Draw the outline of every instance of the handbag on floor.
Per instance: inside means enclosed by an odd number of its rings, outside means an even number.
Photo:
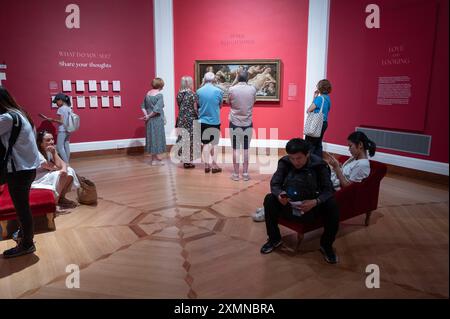
[[[81,204],[89,205],[93,205],[97,204],[97,200],[98,198],[95,184],[90,180],[84,177],[80,176],[77,175],[78,178],[80,183],[80,187],[77,191],[78,198],[78,202]]]
[[[320,137],[323,125],[323,107],[325,99],[322,95],[322,102],[321,107],[318,113],[311,112],[307,114],[307,117],[305,123],[304,131],[304,135],[312,137]]]

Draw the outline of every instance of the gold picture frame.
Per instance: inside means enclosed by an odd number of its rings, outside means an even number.
[[[280,67],[281,61],[277,59],[261,59],[257,60],[195,60],[195,85],[196,89],[200,88],[203,84],[203,78],[205,73],[212,71],[216,76],[215,85],[224,90],[224,100],[228,101],[228,89],[236,83],[236,76],[239,70],[243,69],[247,70],[249,76],[248,83],[257,89],[256,101],[280,101],[280,89],[281,85],[280,78]]]

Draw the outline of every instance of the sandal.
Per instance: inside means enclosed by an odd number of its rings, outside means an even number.
[[[60,198],[58,202],[59,205],[63,208],[74,208],[79,206],[79,204],[77,202],[70,200],[66,198]]]
[[[55,216],[57,216],[69,214],[71,213],[71,211],[67,209],[62,208],[61,206],[57,205],[56,208],[55,212]]]

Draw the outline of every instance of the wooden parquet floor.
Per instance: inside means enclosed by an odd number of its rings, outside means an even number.
[[[449,268],[449,217],[448,188],[398,176],[387,176],[382,182],[379,209],[373,213],[370,227],[362,226],[364,219],[362,215],[342,223],[335,245],[341,262],[335,266],[325,263],[318,249],[321,230],[307,233],[298,253],[294,252],[296,237],[292,231],[281,227],[284,244],[282,248],[268,255],[260,255],[259,250],[266,238],[264,223],[253,223],[251,216],[269,190],[270,175],[260,175],[255,167],[251,167],[252,180],[235,182],[230,179],[231,165],[224,165],[224,172],[220,174],[205,174],[200,166],[193,170],[186,170],[167,161],[165,166],[158,167],[150,166],[148,157],[123,155],[74,159],[72,165],[79,174],[95,181],[100,198],[97,207],[83,206],[73,209],[71,214],[56,216],[56,231],[41,230],[35,237],[37,249],[36,254],[8,260],[0,259],[0,298],[448,298]],[[368,264],[378,264],[381,274],[380,289],[368,289],[365,285],[366,276],[365,269]],[[66,289],[66,267],[69,263],[80,266],[80,288]],[[0,251],[12,247],[12,240],[0,241]],[[76,195],[72,192],[69,197],[74,199]]]

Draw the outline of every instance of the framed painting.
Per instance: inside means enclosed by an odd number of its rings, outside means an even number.
[[[220,88],[224,91],[224,100],[228,101],[228,89],[237,83],[237,75],[242,69],[248,72],[248,84],[252,85],[257,89],[256,98],[257,101],[280,101],[280,89],[281,85],[280,78],[280,60],[195,60],[195,83],[196,89],[200,88],[204,83],[203,79],[206,72],[212,72],[216,75],[214,85]]]

